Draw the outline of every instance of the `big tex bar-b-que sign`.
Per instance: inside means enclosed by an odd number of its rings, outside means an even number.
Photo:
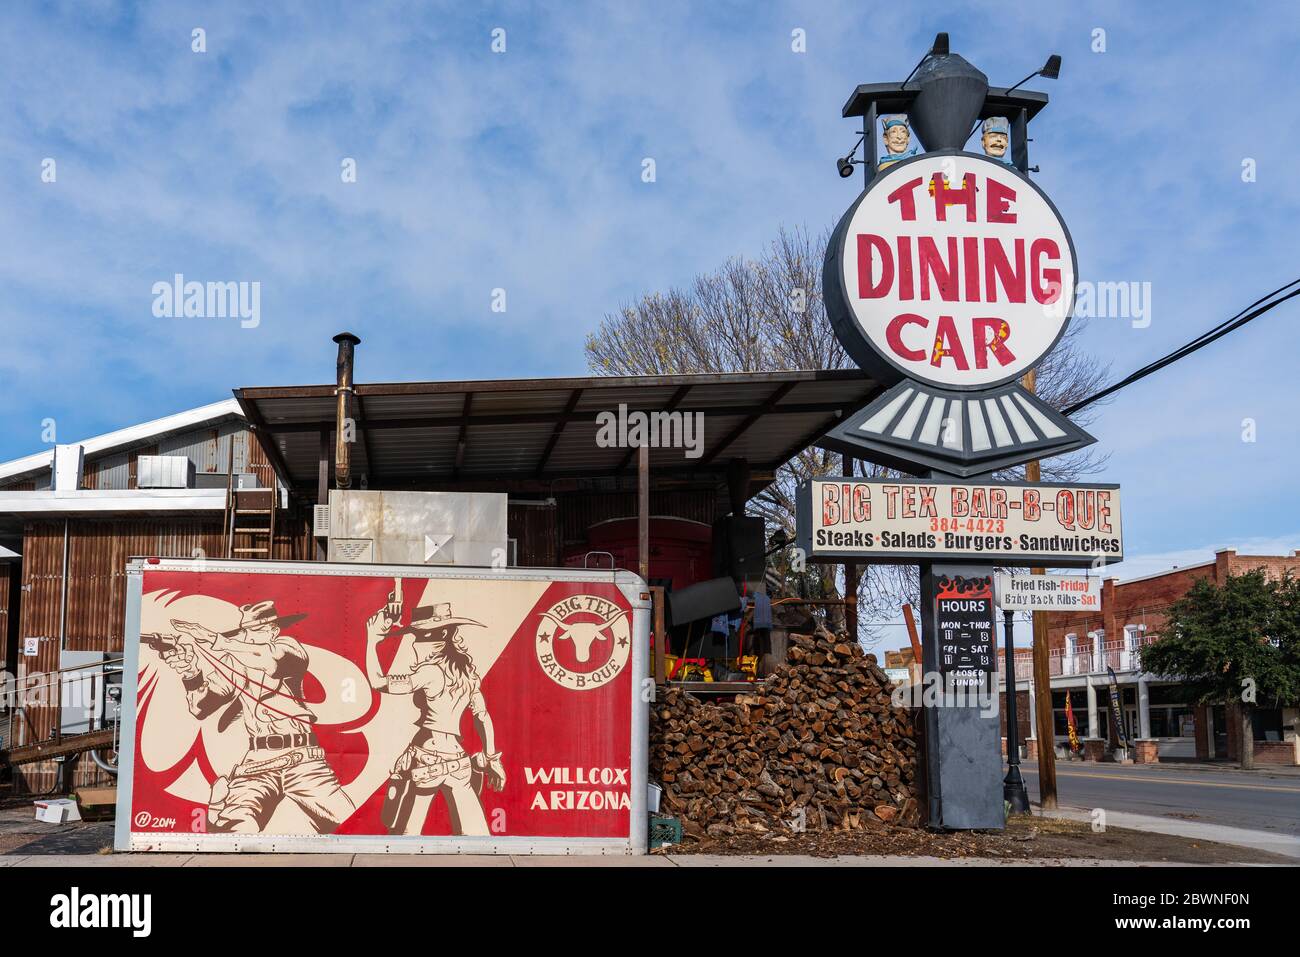
[[[883,561],[911,562],[979,558],[1012,565],[1088,566],[1122,561],[1119,488],[1113,485],[983,484],[929,481],[877,481],[817,480],[804,487],[799,503],[799,527],[809,531],[800,543],[811,560],[867,558]]]

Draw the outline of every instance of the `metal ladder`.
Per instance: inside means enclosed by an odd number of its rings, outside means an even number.
[[[271,559],[273,548],[277,510],[276,489],[232,489],[228,490],[225,522],[227,545],[227,558],[247,557]],[[236,535],[249,535],[249,544],[235,547]]]

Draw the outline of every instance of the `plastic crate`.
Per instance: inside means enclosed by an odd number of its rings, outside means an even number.
[[[667,845],[682,843],[683,831],[681,823],[678,819],[670,817],[651,816],[649,820],[649,848],[653,849]]]

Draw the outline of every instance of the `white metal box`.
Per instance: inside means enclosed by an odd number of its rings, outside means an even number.
[[[188,456],[139,456],[137,462],[137,487],[142,489],[149,488],[191,488],[194,484],[194,467]]]
[[[490,493],[350,490],[331,490],[328,521],[329,561],[341,561],[490,567],[506,567],[509,562],[507,531],[507,494]]]

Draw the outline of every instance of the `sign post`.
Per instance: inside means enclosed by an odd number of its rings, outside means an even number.
[[[1004,609],[1004,641],[1007,709],[1007,725],[1006,744],[1008,769],[1003,783],[1003,798],[1009,805],[1013,813],[1028,813],[1030,809],[1028,794],[1019,767],[1018,708],[1013,641],[1014,611]]]
[[[938,761],[931,778],[931,821],[941,820],[945,827],[964,829],[1002,828],[1005,818],[1000,789],[1001,769],[998,761],[944,760],[946,754],[998,754],[1000,738],[996,710],[993,583],[988,569],[977,565],[926,564],[922,566],[923,649],[934,649],[935,669],[927,666],[922,685],[927,689],[927,718],[932,721],[935,737],[927,739],[927,757]]]
[[[798,543],[812,563],[917,563],[920,572],[928,824],[944,828],[998,828],[1004,824],[995,669],[993,575],[996,567],[1092,567],[1123,559],[1118,486],[997,481],[993,473],[1087,446],[1096,440],[1022,384],[1067,331],[1074,306],[1078,262],[1070,232],[1049,197],[1029,179],[1028,124],[1048,102],[1041,92],[989,87],[988,77],[950,49],[943,33],[912,75],[901,83],[864,84],[855,90],[842,113],[862,118],[868,168],[865,187],[839,221],[828,244],[822,283],[827,314],[842,348],[884,391],[817,440],[821,447],[901,472],[897,480],[818,479],[800,487],[797,508]],[[967,152],[966,142],[981,123],[983,153]],[[1083,602],[1089,591],[1061,584],[1059,594]],[[1008,646],[1009,702],[1014,699],[1013,650]],[[1045,674],[1037,698],[1051,708]],[[1042,74],[1055,77],[1060,58],[1052,57]],[[1052,595],[1020,585],[1016,596]]]
[[[1099,578],[1030,573],[1029,575],[1000,572],[997,576],[997,603],[1003,611],[1006,646],[1006,680],[1008,725],[1007,748],[1008,771],[1004,783],[1004,794],[1014,810],[1018,810],[1023,799],[1023,809],[1028,810],[1028,796],[1022,797],[1024,786],[1019,767],[1016,719],[1015,677],[1013,643],[1013,619],[1015,611],[1029,611],[1037,633],[1041,611],[1096,611],[1100,609],[1101,582]],[[1040,741],[1050,741],[1054,734],[1050,706],[1050,696],[1038,695],[1047,698],[1048,722],[1039,722]],[[1049,788],[1040,780],[1040,794],[1044,802],[1055,803],[1054,765],[1048,775]],[[1049,746],[1040,750],[1039,762],[1040,770],[1054,757]],[[1039,655],[1035,646],[1034,675],[1037,681]]]

